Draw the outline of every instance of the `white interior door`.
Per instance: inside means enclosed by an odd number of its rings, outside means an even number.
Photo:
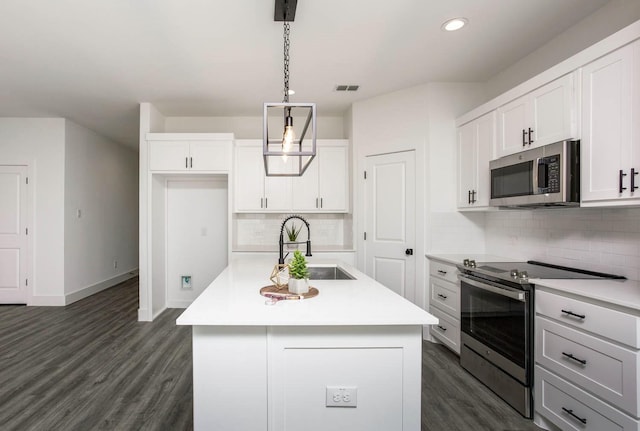
[[[372,156],[367,157],[365,205],[365,227],[366,231],[365,250],[365,272],[390,289],[412,301],[415,301],[415,256],[406,252],[415,248],[415,151]]]
[[[27,268],[27,235],[26,230],[27,226],[27,187],[26,183],[27,171],[26,166],[0,166],[0,304],[27,304],[27,296],[26,280]]]

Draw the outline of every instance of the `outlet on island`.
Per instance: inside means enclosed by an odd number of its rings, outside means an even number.
[[[353,386],[326,386],[326,407],[357,407],[357,387]]]

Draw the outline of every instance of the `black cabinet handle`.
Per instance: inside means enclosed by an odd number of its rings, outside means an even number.
[[[443,299],[447,299],[448,297],[445,295],[438,293],[437,296]]]
[[[577,314],[571,311],[562,309],[561,312],[571,316],[577,317],[581,319],[585,319],[586,317],[586,315]]]
[[[323,198],[320,198],[320,208],[323,208]]]
[[[317,197],[316,199],[316,203],[315,204],[316,208],[318,208],[318,201],[319,201]]]
[[[188,168],[188,159],[189,158],[185,157],[185,168]]]
[[[573,410],[562,407],[562,410],[581,422],[581,423],[585,424],[587,423],[587,419],[583,418],[581,418],[575,414],[574,415]]]
[[[623,187],[623,177],[627,175],[627,174],[622,171],[624,170],[619,170],[619,193],[623,193],[624,190],[628,190],[627,189],[626,187]]]
[[[260,205],[262,209],[263,207],[263,198],[260,198]]]
[[[190,159],[190,168],[194,167],[193,166],[193,162],[192,157],[188,158]]]
[[[573,360],[582,364],[582,365],[586,365],[587,361],[575,357],[573,354],[562,352],[562,356],[563,355]]]
[[[437,326],[440,330],[445,331],[448,329],[440,325],[437,325]]]
[[[522,129],[522,145],[523,147],[526,146],[526,130],[524,129]]]
[[[265,209],[268,208],[268,198],[265,197],[264,199],[265,205]]]
[[[528,130],[529,139],[528,140],[528,144],[530,145],[534,142],[532,138],[533,130],[534,129],[530,128]]]
[[[471,204],[471,190],[468,190],[468,204]]]
[[[405,250],[405,254],[410,256],[413,255],[413,249],[409,248]]]
[[[444,275],[448,274],[447,273],[447,271],[439,270],[437,270],[438,273]]]
[[[630,175],[631,183],[631,192],[634,192],[637,188],[638,190],[638,186],[635,185],[635,176],[638,175],[639,172],[637,171],[633,168],[631,168],[631,177]]]

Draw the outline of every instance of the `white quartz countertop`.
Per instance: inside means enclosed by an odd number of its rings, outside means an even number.
[[[590,299],[640,312],[640,282],[627,280],[606,280],[552,279],[531,279],[530,281],[535,284],[535,289],[549,289],[556,290],[559,294],[567,293]]]
[[[474,260],[478,263],[483,262],[520,262],[524,259],[516,259],[493,255],[487,254],[467,253],[469,254],[451,254],[429,253],[424,256],[430,259],[438,260],[455,265],[463,263],[464,259],[469,259]]]
[[[177,325],[250,326],[297,326],[374,325],[424,325],[437,324],[439,319],[352,267],[341,263],[337,265],[356,278],[356,280],[310,280],[310,285],[319,289],[319,296],[302,300],[287,300],[279,301],[274,305],[265,305],[266,298],[259,294],[260,288],[271,285],[269,278],[276,261],[270,258],[252,257],[239,257],[234,260],[177,319]]]

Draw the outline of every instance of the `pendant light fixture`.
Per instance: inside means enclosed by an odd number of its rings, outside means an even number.
[[[294,20],[297,0],[275,0],[275,6],[274,21],[282,21],[284,30],[284,97],[282,102],[276,103],[264,103],[263,120],[263,154],[266,176],[301,176],[305,171],[316,154],[316,103],[296,103],[290,102],[289,97],[294,92],[289,89],[289,71],[290,23]],[[296,130],[294,126],[294,114],[297,122],[303,126]],[[308,134],[310,135],[310,139],[305,140]]]

